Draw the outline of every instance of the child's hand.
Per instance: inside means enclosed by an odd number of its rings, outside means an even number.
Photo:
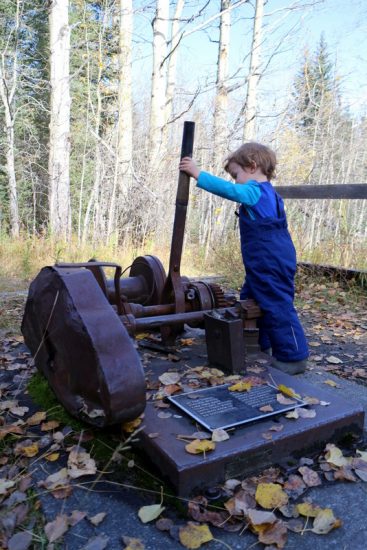
[[[185,157],[180,161],[179,168],[179,169],[197,180],[199,176],[200,171],[198,169],[195,162],[189,157]]]

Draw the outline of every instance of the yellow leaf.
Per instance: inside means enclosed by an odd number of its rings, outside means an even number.
[[[282,384],[281,384],[276,388],[280,391],[285,395],[292,398],[300,398],[300,395],[296,393],[293,389],[286,386]]]
[[[298,505],[297,503],[296,508],[299,514],[306,517],[315,517],[319,514],[322,509],[320,507],[309,502],[304,502],[299,504]]]
[[[329,507],[320,511],[315,518],[313,526],[312,531],[317,534],[325,534],[329,533],[332,529],[340,527],[342,524],[341,520],[336,518],[335,517],[332,510]]]
[[[195,440],[185,446],[186,451],[191,454],[198,454],[207,452],[215,449],[215,443],[212,441],[195,439]]]
[[[35,443],[31,445],[30,446],[22,447],[20,451],[20,454],[27,457],[31,457],[35,456],[38,452],[39,450],[38,443]]]
[[[326,446],[327,452],[325,455],[325,458],[327,462],[339,467],[342,467],[347,465],[351,463],[351,458],[347,459],[349,458],[344,457],[342,451],[337,447],[333,444],[329,444]]]
[[[199,525],[189,522],[186,526],[179,528],[179,539],[182,545],[186,548],[193,550],[200,548],[201,545],[214,539],[208,526],[205,524]]]
[[[123,431],[127,433],[132,433],[136,430],[135,429],[139,427],[142,422],[142,419],[139,417],[129,422],[125,422],[122,426]]]
[[[45,459],[51,462],[55,461],[59,458],[60,454],[60,453],[55,452],[50,454],[46,456],[45,455]]]
[[[338,384],[332,380],[328,379],[329,380],[325,380],[324,383],[332,387],[338,387]]]
[[[243,382],[241,381],[229,387],[229,391],[236,391],[240,392],[247,391],[251,390],[252,384],[251,382]]]
[[[181,338],[180,342],[182,346],[192,346],[195,341],[195,339],[193,338],[187,338],[185,339]]]
[[[150,505],[141,507],[138,512],[138,515],[140,519],[143,523],[147,523],[156,519],[163,512],[165,508],[160,505],[162,504],[156,504],[154,505]]]
[[[145,338],[149,337],[149,333],[141,333],[135,336],[136,341],[137,340],[141,340]]]
[[[287,504],[288,502],[288,495],[283,490],[281,485],[274,483],[259,483],[256,490],[255,498],[258,503],[261,506],[266,509],[271,509],[278,508]]]

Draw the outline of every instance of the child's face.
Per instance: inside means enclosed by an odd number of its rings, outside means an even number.
[[[249,167],[243,167],[236,163],[237,162],[231,161],[228,166],[228,171],[231,176],[235,181],[235,183],[239,183],[241,184],[246,183],[254,178],[254,170]]]

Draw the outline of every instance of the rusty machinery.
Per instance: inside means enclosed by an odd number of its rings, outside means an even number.
[[[180,270],[190,179],[185,173],[179,172],[176,206],[168,275],[157,257],[149,255],[136,258],[130,269],[129,276],[122,278],[122,267],[114,263],[93,261],[69,264],[65,263],[43,268],[31,284],[22,323],[24,339],[34,358],[37,368],[45,375],[56,395],[70,413],[92,424],[104,426],[132,419],[142,413],[145,407],[145,379],[140,359],[131,336],[139,332],[160,328],[163,342],[171,344],[185,323],[192,326],[206,325],[209,360],[219,356],[219,363],[235,372],[240,361],[243,366],[243,328],[254,330],[261,311],[252,300],[234,303],[233,297],[228,297],[219,285],[202,281],[193,281],[180,275]],[[194,122],[185,122],[180,158],[193,155]],[[106,277],[105,268],[114,268],[114,277],[110,280]],[[218,343],[230,351],[218,353]],[[236,342],[239,334],[241,343]]]

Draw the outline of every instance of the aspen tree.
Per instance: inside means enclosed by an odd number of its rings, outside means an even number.
[[[50,79],[51,95],[50,118],[49,185],[50,230],[53,236],[67,240],[71,233],[70,181],[69,176],[70,148],[70,108],[71,102],[70,93],[69,70],[70,42],[70,30],[68,16],[69,0],[53,0],[50,6],[49,22],[50,30]]]
[[[15,166],[15,153],[14,134],[16,94],[18,81],[18,36],[20,25],[20,19],[23,6],[22,0],[17,0],[16,5],[16,11],[14,25],[9,31],[9,35],[5,41],[1,54],[0,67],[0,96],[4,111],[6,142],[5,148],[6,164],[6,170],[8,185],[10,220],[11,233],[14,237],[18,237],[20,227],[19,223],[18,196]],[[14,43],[14,48],[10,51],[9,43]]]

